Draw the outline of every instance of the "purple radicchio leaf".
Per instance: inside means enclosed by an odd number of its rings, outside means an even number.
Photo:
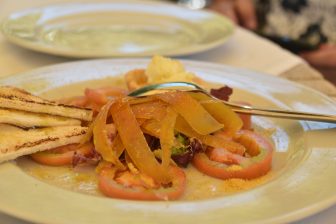
[[[228,101],[231,94],[232,94],[233,90],[231,87],[227,86],[222,86],[224,87],[221,87],[217,89],[211,89],[210,92],[211,95],[219,99],[226,101]]]

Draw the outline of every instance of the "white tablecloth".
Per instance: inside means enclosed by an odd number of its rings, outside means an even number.
[[[291,74],[290,71],[299,66],[303,66],[306,64],[300,58],[282,49],[266,40],[261,38],[250,32],[243,29],[237,28],[235,33],[229,41],[216,49],[183,58],[195,60],[199,60],[226,64],[262,72],[272,75],[278,75],[289,74],[287,78],[291,78],[294,80],[305,80],[305,74]],[[27,71],[38,67],[63,62],[70,61],[70,59],[59,57],[46,55],[21,48],[8,43],[2,35],[0,35],[0,76],[6,76]],[[69,1],[63,0],[50,0],[46,1],[42,0],[0,0],[0,18],[15,10],[38,5],[44,5],[51,2]],[[335,223],[336,217],[336,205],[317,214],[300,221],[296,224],[311,223],[323,223],[327,224]],[[334,94],[336,91],[334,87],[323,79],[320,74],[312,76],[312,83],[321,82],[321,90],[327,91],[327,93]],[[0,213],[0,224],[26,224],[27,222],[19,220],[10,216]]]

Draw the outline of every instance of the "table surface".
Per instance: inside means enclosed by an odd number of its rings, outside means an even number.
[[[263,39],[245,30],[238,28],[232,38],[222,46],[212,50],[186,57],[181,57],[184,59],[198,60],[225,64],[229,65],[258,71],[285,78],[310,87],[319,91],[336,100],[336,90],[335,86],[323,78],[323,76],[303,61],[290,53],[283,50]],[[70,59],[54,56],[46,55],[21,48],[11,44],[0,34],[0,53],[1,57],[0,64],[0,76],[7,76],[28,71],[38,67],[70,61]],[[13,11],[28,7],[49,3],[53,0],[44,1],[40,0],[28,1],[30,0],[0,0],[0,19],[5,15]],[[319,213],[296,222],[296,224],[311,223],[335,223],[336,217],[336,204],[334,206]],[[17,219],[0,212],[0,223],[5,224],[27,224],[27,222]],[[254,41],[261,45],[259,46],[272,50],[272,54],[278,55],[270,58],[269,51],[265,52],[254,49],[250,43]],[[275,66],[269,66],[270,63]],[[250,55],[250,58],[245,56]],[[251,54],[254,54],[252,58]]]

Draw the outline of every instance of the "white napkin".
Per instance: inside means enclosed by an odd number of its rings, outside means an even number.
[[[225,43],[219,47],[209,51],[189,56],[188,59],[215,62],[237,67],[240,67],[257,71],[274,75],[278,75],[300,64],[305,63],[301,58],[278,46],[268,40],[257,35],[252,32],[242,28],[237,27],[232,37]]]

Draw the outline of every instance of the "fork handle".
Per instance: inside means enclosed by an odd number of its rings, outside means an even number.
[[[336,116],[334,115],[328,115],[312,113],[301,112],[285,110],[264,109],[260,108],[252,108],[248,106],[240,106],[232,104],[229,104],[232,110],[239,113],[255,115],[262,116],[280,118],[292,119],[301,120],[317,121],[322,122],[336,123]]]

